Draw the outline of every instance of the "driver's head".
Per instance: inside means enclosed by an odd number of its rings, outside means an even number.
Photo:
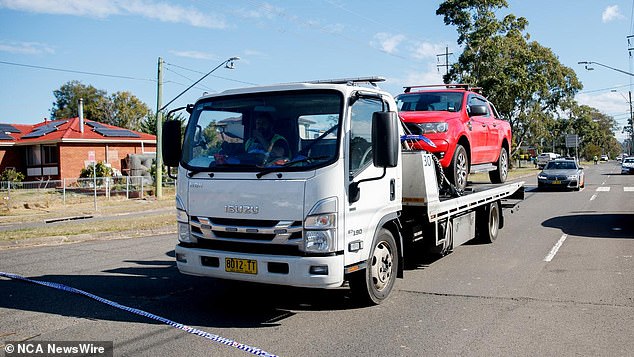
[[[272,116],[267,112],[260,112],[256,114],[255,121],[255,129],[263,133],[268,133],[272,131],[273,121]]]

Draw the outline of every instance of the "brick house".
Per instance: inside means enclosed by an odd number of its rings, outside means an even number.
[[[79,177],[81,170],[89,165],[94,161],[107,163],[113,168],[126,174],[126,165],[125,160],[128,155],[154,153],[156,149],[156,136],[84,119],[75,118],[46,121],[34,125],[0,124],[0,173],[8,168],[13,168],[25,175],[25,181],[32,181],[46,179],[56,180],[66,178],[75,178]]]

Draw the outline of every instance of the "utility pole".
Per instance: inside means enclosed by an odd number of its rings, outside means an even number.
[[[162,96],[163,74],[163,61],[160,56],[158,59],[157,86],[157,95],[156,128],[156,159],[155,182],[155,196],[158,200],[162,198],[162,169],[163,165],[162,150],[162,114],[161,110],[162,106]]]
[[[634,116],[632,113],[632,91],[628,91],[628,92],[630,96],[630,142],[628,155],[633,155],[634,153]]]
[[[454,53],[449,53],[448,50],[448,46],[446,46],[445,51],[445,53],[441,54],[436,54],[438,63],[440,61],[440,57],[443,56],[445,57],[445,63],[443,64],[437,64],[437,69],[439,70],[440,67],[445,67],[446,74],[448,74],[449,62],[448,57],[449,59],[449,55],[451,55]]]
[[[630,142],[628,155],[634,155],[634,119],[632,103],[632,94],[631,90],[627,92],[629,93],[629,99],[630,119],[630,131],[631,129],[630,136]]]

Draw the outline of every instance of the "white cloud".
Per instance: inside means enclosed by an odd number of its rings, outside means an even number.
[[[617,115],[629,112],[629,106],[626,98],[617,92],[605,92],[607,93],[593,94],[581,93],[576,96],[577,102],[582,105],[587,105],[595,108],[607,115]]]
[[[386,33],[377,33],[374,37],[374,42],[373,40],[374,45],[378,45],[381,50],[389,54],[395,54],[400,43],[401,43],[407,38],[401,34],[394,35]]]
[[[195,59],[210,60],[216,60],[219,58],[218,57],[212,54],[198,51],[178,51],[172,50],[169,52],[175,55],[175,56]]]
[[[65,15],[88,16],[101,18],[120,13],[117,5],[114,1],[106,0],[82,1],[84,0],[0,0],[0,7],[7,8],[12,10],[39,13]]]
[[[35,42],[14,42],[6,43],[0,42],[0,52],[6,52],[14,54],[36,55],[45,54],[54,54],[55,52],[53,48],[48,46],[48,45]]]
[[[618,5],[611,5],[607,7],[606,8],[602,14],[602,22],[605,23],[610,22],[614,20],[623,19],[625,18],[625,16],[621,14]]]
[[[118,15],[139,16],[164,22],[179,23],[185,23],[195,27],[223,29],[227,26],[224,20],[216,15],[205,14],[193,8],[186,8],[169,4],[165,2],[158,2],[149,0],[27,0],[0,0],[0,8],[5,8],[13,10],[48,14],[81,16],[101,18]]]
[[[441,44],[435,44],[427,42],[414,42],[412,50],[412,56],[416,59],[434,58],[437,55],[445,52],[445,45]]]
[[[587,105],[594,108],[607,115],[614,117],[620,127],[615,132],[617,139],[622,141],[627,136],[621,132],[622,127],[627,124],[627,119],[629,116],[629,105],[625,95],[618,92],[606,92],[608,93],[592,94],[581,93],[576,96],[577,102],[582,105]]]

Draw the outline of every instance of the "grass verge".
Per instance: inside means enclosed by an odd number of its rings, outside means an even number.
[[[98,220],[79,224],[70,222],[66,223],[57,224],[53,226],[44,226],[11,230],[8,230],[0,232],[0,241],[13,241],[30,239],[35,238],[59,236],[72,236],[84,234],[107,233],[115,233],[125,231],[132,231],[155,230],[177,225],[174,213],[164,213],[166,214],[151,215],[143,217],[125,218],[118,218],[115,220]]]

